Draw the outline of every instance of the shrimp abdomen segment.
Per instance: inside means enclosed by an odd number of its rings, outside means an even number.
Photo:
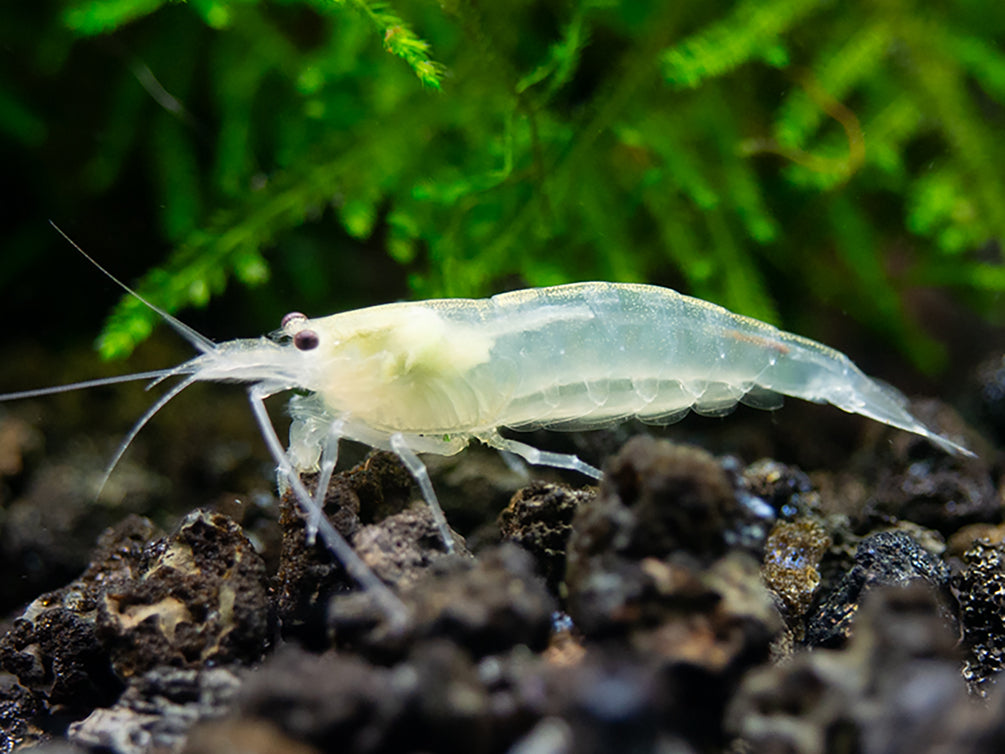
[[[561,426],[578,429],[634,416],[646,421],[668,422],[691,410],[713,415],[725,414],[749,394],[756,405],[775,407],[780,403],[771,393],[777,390],[759,379],[791,351],[779,331],[768,325],[729,313],[720,307],[655,286],[592,283],[540,290],[538,305],[548,309],[564,308],[569,314],[564,320],[549,318],[531,332],[499,335],[493,352],[519,362],[521,379],[499,424],[510,426]],[[492,299],[502,311],[529,305],[525,294],[505,294]]]
[[[778,408],[781,394],[830,404],[927,437],[951,452],[966,452],[962,447],[930,431],[907,411],[905,397],[869,378],[842,353],[805,338],[778,330],[771,325],[732,313],[716,305],[655,286],[599,283],[587,283],[498,296],[493,299],[499,323],[518,320],[528,324],[532,308],[544,313],[537,325],[495,332],[492,356],[517,363],[520,379],[497,425],[514,427],[545,426],[567,429],[598,427],[632,416],[654,423],[670,423],[692,410],[707,415],[725,415],[740,401],[762,408]]]

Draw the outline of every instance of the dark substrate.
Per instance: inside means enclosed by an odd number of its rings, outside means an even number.
[[[980,451],[977,460],[948,456],[919,438],[876,425],[841,469],[811,473],[767,459],[747,465],[736,457],[643,436],[596,440],[621,447],[606,460],[599,488],[527,480],[477,451],[440,463],[434,475],[452,523],[464,522],[448,555],[406,472],[388,454],[374,453],[333,479],[326,498],[326,513],[374,571],[400,596],[411,617],[396,626],[319,546],[306,543],[302,522],[285,499],[277,513],[224,499],[170,524],[120,512],[81,561],[68,537],[42,536],[23,521],[26,501],[60,521],[61,487],[40,481],[54,473],[30,427],[13,414],[0,421],[5,597],[8,613],[0,650],[0,754],[34,746],[38,752],[304,752],[442,752],[536,754],[623,752],[703,753],[994,752],[1005,750],[1005,699],[995,684],[1005,658],[1005,546],[1001,455],[947,409],[933,404],[915,406],[923,418]],[[262,470],[252,462],[230,484]],[[86,529],[78,511],[65,526]],[[995,403],[988,435],[1002,413]]]

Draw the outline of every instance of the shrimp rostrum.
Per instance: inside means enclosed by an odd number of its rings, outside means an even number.
[[[154,376],[184,377],[139,421],[127,440],[168,400],[194,381],[247,382],[251,405],[268,447],[304,512],[310,535],[318,533],[350,573],[394,612],[401,606],[322,516],[324,493],[337,462],[339,442],[345,438],[396,454],[416,480],[449,549],[452,541],[420,454],[455,455],[474,439],[537,464],[572,470],[597,479],[602,472],[573,455],[546,452],[500,434],[499,429],[559,428],[571,430],[601,427],[631,417],[659,425],[672,422],[690,411],[721,416],[739,403],[777,409],[783,395],[829,404],[925,437],[946,452],[973,455],[962,445],[929,429],[908,411],[905,397],[868,377],[840,352],[715,305],[657,286],[592,282],[504,293],[485,300],[452,299],[394,303],[317,318],[291,313],[273,336],[214,344],[164,314],[201,352],[196,358]],[[298,391],[289,404],[293,419],[288,450],[280,442],[266,412],[264,398],[288,390]],[[317,490],[307,491],[298,474],[306,470],[320,471]]]

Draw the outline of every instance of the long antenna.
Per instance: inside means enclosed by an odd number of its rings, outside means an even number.
[[[146,424],[171,400],[186,388],[196,381],[196,375],[191,375],[174,386],[145,411],[143,415],[138,419],[125,437],[120,443],[102,478],[97,494],[99,497],[113,471],[133,441]]]
[[[130,374],[105,377],[69,384],[0,394],[0,402],[46,396],[75,390],[149,379],[158,381],[178,373],[177,368],[171,368]]]
[[[50,225],[74,248],[88,261],[129,294],[134,297],[160,316],[174,329],[196,348],[205,353],[213,351],[216,347],[213,342],[192,328],[165,311],[150,302],[116,277],[87,253],[60,228],[56,225],[54,221],[50,220]]]

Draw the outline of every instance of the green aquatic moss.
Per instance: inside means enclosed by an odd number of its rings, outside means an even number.
[[[542,285],[589,279],[664,283],[750,315],[806,332],[806,311],[828,306],[845,311],[927,369],[937,369],[944,355],[906,310],[905,294],[917,286],[950,286],[980,311],[994,316],[1005,282],[999,243],[1005,229],[1002,122],[1005,93],[1005,8],[969,0],[933,4],[916,0],[834,3],[811,0],[742,0],[731,4],[591,1],[494,3],[346,0],[78,0],[36,22],[46,54],[24,64],[37,76],[73,78],[70,50],[103,45],[121,56],[116,76],[97,87],[84,76],[73,85],[90,89],[101,130],[70,177],[79,194],[100,199],[133,180],[159,222],[160,241],[173,250],[136,285],[143,295],[171,312],[203,305],[232,282],[263,285],[278,268],[307,294],[320,286],[309,259],[340,260],[352,246],[404,267],[413,296],[480,296],[518,285]],[[29,88],[0,73],[0,132],[26,149],[44,150],[45,109]],[[99,345],[105,356],[122,356],[149,334],[156,316],[133,299],[123,298],[109,319]],[[334,216],[342,233],[326,242],[298,231]],[[0,26],[14,28],[28,11],[14,4],[0,12]]]

